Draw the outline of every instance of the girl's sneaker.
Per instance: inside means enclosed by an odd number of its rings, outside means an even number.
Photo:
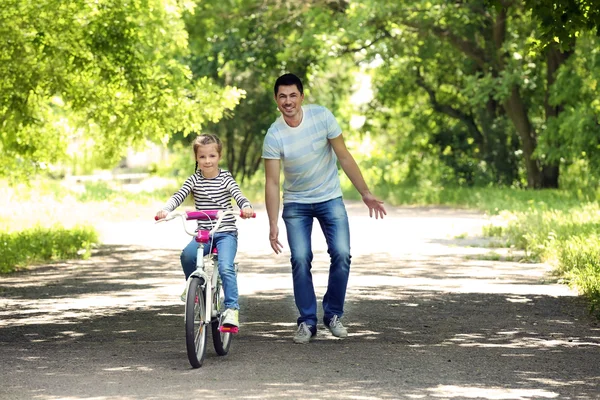
[[[231,327],[239,327],[239,311],[236,309],[226,309],[222,316],[222,323],[220,323],[224,326]]]

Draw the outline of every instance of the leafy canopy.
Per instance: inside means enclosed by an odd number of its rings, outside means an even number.
[[[195,78],[187,64],[188,52],[188,38],[182,14],[194,12],[194,2],[183,0],[77,0],[66,2],[59,0],[4,0],[0,12],[0,114],[0,176],[28,172],[65,158],[68,144],[76,140],[91,140],[96,148],[106,159],[117,159],[127,147],[141,144],[147,140],[166,141],[175,130],[187,133],[200,130],[205,122],[220,120],[225,110],[232,110],[244,93],[232,87],[220,87],[207,78]]]

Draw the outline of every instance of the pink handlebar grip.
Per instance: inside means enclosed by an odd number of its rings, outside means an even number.
[[[256,213],[253,213],[253,214],[251,218],[255,218],[256,217]],[[240,209],[240,217],[244,216],[243,215],[242,211]]]

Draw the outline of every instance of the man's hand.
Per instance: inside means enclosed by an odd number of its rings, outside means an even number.
[[[278,254],[282,252],[283,246],[280,242],[278,238],[278,235],[279,231],[278,227],[274,227],[276,228],[271,228],[270,232],[269,237],[270,244],[275,253]]]
[[[383,201],[380,201],[374,196],[370,193],[369,193],[362,196],[362,199],[369,209],[369,216],[372,217],[374,212],[376,219],[381,218],[383,219],[384,215],[387,215],[386,211],[383,205]]]

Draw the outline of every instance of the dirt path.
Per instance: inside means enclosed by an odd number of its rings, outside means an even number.
[[[141,220],[99,224],[105,243],[92,259],[37,267],[30,271],[0,278],[0,399],[136,400],[137,399],[272,399],[600,399],[600,325],[588,315],[584,303],[566,287],[553,281],[545,265],[491,260],[508,255],[504,250],[479,247],[486,241],[476,236],[489,221],[478,213],[446,209],[393,208],[384,221],[369,220],[361,204],[349,203],[352,233],[353,263],[345,320],[351,336],[340,341],[320,327],[318,339],[306,346],[292,344],[295,316],[287,252],[276,257],[268,250],[266,214],[259,209],[259,219],[240,222],[240,283],[242,328],[227,357],[218,357],[210,347],[204,367],[192,371],[186,359],[183,332],[183,305],[178,299],[183,283],[178,260],[180,247],[187,240],[176,223],[157,225]],[[320,297],[326,283],[327,255],[320,236],[315,235],[315,280]]]

